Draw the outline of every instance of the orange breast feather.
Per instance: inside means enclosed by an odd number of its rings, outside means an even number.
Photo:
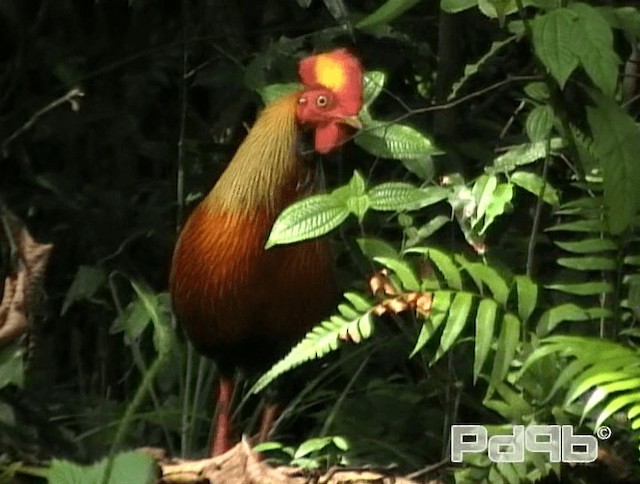
[[[264,250],[264,245],[274,220],[266,211],[256,211],[236,213],[223,212],[201,203],[190,217],[175,248],[170,285],[174,312],[198,350],[216,359],[222,367],[226,364],[243,367],[266,367],[279,357],[314,324],[330,313],[336,294],[333,277],[332,258],[326,242],[314,241]]]

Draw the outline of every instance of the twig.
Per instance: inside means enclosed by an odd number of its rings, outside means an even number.
[[[340,395],[324,423],[319,436],[324,437],[327,435],[336,415],[341,407],[354,384],[371,358],[371,354],[364,359]]]
[[[181,97],[180,112],[180,124],[178,142],[178,163],[176,183],[176,199],[177,205],[175,230],[179,234],[183,221],[185,204],[184,189],[184,175],[185,165],[184,142],[186,127],[187,105],[187,91],[188,53],[187,47],[188,11],[187,0],[182,0],[182,73],[180,81],[180,93]],[[187,451],[189,430],[193,417],[189,412],[189,399],[191,392],[191,385],[193,366],[193,356],[194,350],[190,342],[187,345],[187,359],[183,405],[180,428],[181,456],[185,457]]]
[[[417,471],[406,476],[409,479],[415,479],[435,471],[449,464],[451,460],[447,459],[444,459],[436,463],[425,467]]]
[[[506,135],[509,130],[513,124],[516,118],[520,112],[525,107],[526,103],[523,99],[516,108],[500,133],[499,140],[502,140]]]
[[[535,257],[535,251],[540,223],[543,198],[545,194],[547,182],[547,175],[549,163],[551,156],[551,148],[550,143],[551,137],[549,134],[546,139],[545,148],[545,156],[543,164],[542,180],[543,182],[537,200],[534,215],[533,223],[527,251],[526,274],[528,277],[532,277],[533,273],[533,268]],[[526,339],[526,326],[525,328],[524,336]]]
[[[541,76],[535,75],[529,75],[525,76],[510,76],[506,79],[497,82],[484,88],[448,102],[440,104],[435,104],[421,108],[411,109],[407,112],[391,120],[368,127],[366,127],[345,140],[344,143],[348,142],[360,133],[376,130],[391,126],[412,116],[417,114],[421,114],[429,112],[449,109],[465,103],[475,98],[491,92],[511,83],[518,82],[527,82],[541,79]]]
[[[84,96],[84,92],[77,88],[73,88],[67,93],[51,102],[36,112],[19,128],[3,141],[1,148],[2,153],[5,158],[8,156],[8,145],[17,138],[32,128],[40,118],[61,105],[67,102],[71,103],[72,110],[77,111],[78,109],[78,99]]]
[[[405,111],[410,112],[411,108],[398,96],[389,90],[383,87],[382,92],[390,97],[396,101]]]
[[[505,79],[497,82],[484,88],[448,102],[423,108],[414,109],[410,114],[417,114],[427,112],[453,108],[470,100],[483,95],[497,89],[514,82],[527,82],[541,79],[541,76],[537,75],[526,75],[522,76],[509,76]]]
[[[183,0],[182,5],[182,17],[183,29],[182,34],[183,40],[182,44],[183,50],[182,61],[182,74],[180,84],[181,103],[180,108],[180,125],[178,143],[178,168],[176,184],[177,212],[176,231],[180,231],[184,213],[184,175],[185,163],[184,142],[186,127],[187,105],[187,83],[188,63],[187,36],[188,22],[187,1]]]

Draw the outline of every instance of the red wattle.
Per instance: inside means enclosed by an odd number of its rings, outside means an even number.
[[[315,133],[315,150],[321,154],[325,154],[337,148],[346,141],[349,136],[350,132],[348,127],[338,122],[333,122],[317,127]]]

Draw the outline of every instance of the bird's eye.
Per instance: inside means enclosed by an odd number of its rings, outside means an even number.
[[[316,102],[317,106],[320,107],[325,107],[328,103],[328,99],[326,96],[322,95],[321,95],[317,97]]]

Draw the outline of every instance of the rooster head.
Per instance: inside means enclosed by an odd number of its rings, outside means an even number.
[[[333,150],[345,142],[355,129],[362,128],[361,123],[357,116],[362,106],[363,78],[363,69],[358,59],[345,49],[339,49],[305,58],[299,64],[299,75],[304,87],[298,98],[296,113],[297,120],[301,125],[315,130],[314,142],[316,151],[323,154]]]

